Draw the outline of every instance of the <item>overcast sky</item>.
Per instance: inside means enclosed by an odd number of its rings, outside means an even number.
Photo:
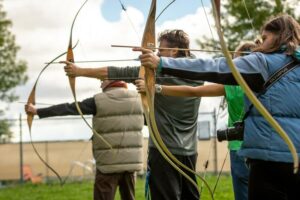
[[[67,49],[70,28],[74,15],[84,0],[4,0],[4,9],[7,13],[7,17],[14,23],[11,31],[16,35],[16,42],[21,48],[18,54],[19,59],[25,60],[28,64],[28,72],[29,80],[26,85],[17,88],[16,92],[20,97],[20,101],[26,101],[37,76],[44,65],[43,63],[49,61]],[[122,10],[118,0],[89,0],[77,18],[73,33],[74,43],[79,39],[79,45],[74,51],[75,60],[95,60],[118,59],[137,58],[139,54],[128,49],[110,48],[111,44],[136,45],[140,44],[148,12],[150,1],[132,0],[122,0],[127,9],[127,14]],[[199,48],[195,41],[204,35],[211,36],[208,24],[205,17],[201,1],[194,1],[178,0],[157,20],[156,33],[166,29],[183,29],[189,34],[191,41],[191,48]],[[36,98],[39,103],[55,104],[73,101],[67,78],[64,73],[62,65],[52,65],[41,77],[36,94]],[[83,121],[63,120],[48,121],[38,120],[33,123],[34,140],[86,139],[91,136],[90,131]],[[92,96],[99,91],[99,81],[85,78],[77,78],[76,92],[79,100]],[[0,109],[8,108],[6,118],[18,118],[20,113],[26,118],[22,103],[13,103],[9,105],[1,103]],[[219,103],[219,98],[204,98],[201,103],[201,111],[212,111]],[[81,66],[95,67],[109,65],[123,66],[130,65],[139,65],[139,62],[95,63]],[[27,125],[23,121],[23,140],[29,140]],[[170,1],[158,1],[157,12],[161,10]],[[208,0],[203,0],[206,12],[210,14],[211,6]],[[15,135],[14,141],[19,141],[17,124],[13,128]],[[212,16],[208,16],[210,24],[214,32]],[[210,55],[194,53],[198,56],[210,57]]]

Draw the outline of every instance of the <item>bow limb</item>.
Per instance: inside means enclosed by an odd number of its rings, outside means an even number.
[[[295,174],[298,170],[299,160],[296,149],[293,143],[290,138],[287,134],[278,123],[271,115],[265,107],[264,107],[253,93],[246,82],[243,78],[238,70],[234,64],[228,49],[221,30],[221,26],[219,16],[220,18],[220,13],[218,10],[217,4],[216,4],[215,0],[212,0],[213,10],[214,17],[221,46],[222,50],[233,75],[237,82],[241,87],[242,88],[249,99],[260,113],[269,123],[276,131],[282,138],[287,145],[292,155],[294,163],[294,172]]]
[[[87,2],[89,0],[85,0],[84,2],[79,9],[76,14],[72,22],[71,28],[70,31],[69,41],[67,51],[67,58],[66,56],[67,61],[74,63],[74,55],[73,51],[72,46],[73,30],[75,22],[77,18],[77,17],[81,10]],[[78,102],[77,104],[76,94],[75,85],[76,81],[75,77],[70,77],[70,76],[68,77],[70,86],[72,91],[73,96],[75,100],[76,106],[77,107]],[[80,109],[81,108],[79,108],[78,112],[81,113],[82,113]],[[80,110],[80,112],[79,111]]]
[[[111,144],[107,141],[99,134],[97,132],[87,121],[83,115],[83,114],[77,100],[76,91],[76,78],[74,77],[70,77],[69,75],[68,80],[69,78],[69,83],[72,93],[76,107],[77,110],[81,117],[89,128],[93,131],[93,135],[100,138],[108,148],[112,148]],[[74,55],[72,47],[72,43],[73,29],[77,17],[81,10],[87,2],[89,0],[85,0],[77,12],[72,22],[70,33],[68,46],[67,51],[67,58],[66,56],[67,61],[74,63]]]
[[[59,179],[61,186],[62,184],[62,180],[59,174],[45,161],[39,153],[34,144],[32,138],[32,126],[34,117],[35,116],[31,114],[27,114],[27,124],[29,129],[30,141],[31,144],[34,150],[34,151],[38,157],[46,167],[50,169],[57,177]],[[37,78],[31,91],[27,101],[27,105],[31,104],[35,105],[36,103],[36,95],[35,97],[36,92],[36,88],[38,84],[38,82],[40,78],[43,73],[50,65],[61,57],[68,53],[66,52],[64,52],[57,56],[45,65],[41,71],[40,72]],[[77,46],[78,42],[79,41],[77,41],[74,47],[70,47],[73,49]]]
[[[169,7],[177,0],[173,0],[165,6],[165,9],[164,7],[160,13],[159,13],[155,20],[155,23],[163,13],[165,11],[169,8],[167,7]]]
[[[28,104],[32,103],[31,104],[35,105],[36,101],[35,95],[36,91],[36,88],[38,84],[38,82],[44,71],[53,63],[61,57],[68,53],[66,52],[64,52],[57,56],[45,65],[40,72],[36,80],[28,98],[27,103]],[[31,114],[27,114],[27,122],[29,130],[31,131],[32,124],[34,117],[35,116]],[[78,40],[75,45],[72,47],[71,45],[71,49],[75,49],[78,44]]]
[[[198,174],[193,170],[189,168],[178,160],[168,149],[164,143],[161,137],[158,129],[156,124],[155,115],[154,105],[155,85],[155,70],[151,69],[140,66],[139,78],[145,79],[145,84],[146,94],[141,94],[141,98],[145,116],[151,138],[160,153],[169,164],[173,167],[189,181],[192,185],[196,187],[199,193],[199,189],[197,183],[188,175],[180,168],[182,168],[191,173],[195,175],[206,185],[208,189],[212,199],[214,199],[212,191],[207,182]],[[142,47],[147,48],[155,46],[155,20],[156,4],[156,0],[152,0],[150,9],[143,36]]]
[[[148,103],[148,100],[147,95],[148,97],[152,95],[154,95],[155,75],[155,74],[154,70],[146,68],[143,66],[141,66],[139,72],[139,78],[141,79],[145,79],[145,85],[146,93],[141,93],[141,99],[143,108],[147,123],[150,133],[152,132],[151,130],[151,126],[149,114],[149,106],[151,106],[151,99]],[[142,42],[141,46],[147,48],[156,46],[155,45],[155,24],[156,4],[156,0],[152,0],[151,6],[150,9],[145,28],[142,40]]]

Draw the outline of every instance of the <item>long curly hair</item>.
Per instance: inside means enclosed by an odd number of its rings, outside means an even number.
[[[286,54],[291,55],[292,55],[296,48],[299,46],[300,42],[300,26],[298,22],[292,17],[286,14],[282,14],[280,15],[269,20],[269,21],[265,23],[261,30],[261,32],[266,31],[274,34],[275,36],[272,46],[265,48],[261,47],[263,46],[258,45],[258,47],[253,49],[253,51],[267,53],[269,53],[280,50],[283,46]]]

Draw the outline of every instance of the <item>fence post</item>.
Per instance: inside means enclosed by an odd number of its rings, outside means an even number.
[[[19,117],[19,137],[20,137],[19,141],[20,159],[20,183],[22,184],[24,182],[23,177],[23,148],[22,133],[22,115],[20,112]]]
[[[217,112],[215,108],[214,109],[214,110],[212,114],[213,114],[214,131],[213,139],[214,147],[214,173],[217,174],[218,172],[218,159],[217,144],[217,134],[216,136],[217,132],[217,115],[216,111]]]
[[[45,160],[48,164],[49,162],[49,158],[48,155],[49,157],[48,152],[48,141],[45,141]],[[47,166],[46,168],[46,183],[50,182],[49,181],[49,170]]]

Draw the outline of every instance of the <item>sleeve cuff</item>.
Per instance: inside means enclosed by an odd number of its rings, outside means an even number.
[[[162,71],[162,58],[160,58],[159,64],[156,71],[158,72],[156,73],[161,73]]]

